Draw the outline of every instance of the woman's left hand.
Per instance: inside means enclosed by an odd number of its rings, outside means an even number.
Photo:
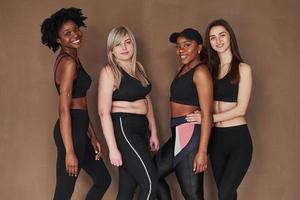
[[[100,160],[101,154],[101,150],[102,152],[101,146],[99,142],[96,137],[97,136],[95,136],[91,138],[91,143],[94,149],[95,155],[96,153],[95,158],[95,160]]]
[[[201,152],[197,151],[199,152],[197,153],[194,159],[193,170],[196,173],[194,174],[200,173],[206,170],[207,166],[208,158],[207,159],[207,154],[205,152]]]
[[[151,151],[158,151],[159,149],[159,141],[157,137],[157,135],[151,135],[149,141],[149,143]]]
[[[186,115],[186,118],[187,122],[195,124],[201,124],[201,112],[198,110],[194,111],[193,113]]]

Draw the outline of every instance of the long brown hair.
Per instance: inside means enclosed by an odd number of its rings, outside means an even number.
[[[216,51],[211,47],[209,34],[211,29],[216,26],[222,26],[226,29],[229,34],[230,38],[230,46],[232,54],[232,60],[230,64],[230,68],[228,74],[230,80],[232,84],[239,82],[240,77],[239,74],[239,64],[243,61],[240,55],[238,46],[236,38],[233,30],[229,23],[223,19],[217,19],[219,20],[215,20],[209,24],[206,30],[205,37],[205,45],[207,49],[208,55],[208,65],[212,74],[214,80],[216,80],[217,79],[220,72],[220,60],[218,55]]]

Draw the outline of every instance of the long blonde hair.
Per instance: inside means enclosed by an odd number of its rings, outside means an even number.
[[[107,49],[108,65],[111,69],[113,73],[115,81],[115,88],[119,88],[121,82],[122,76],[121,68],[122,66],[115,58],[115,57],[112,52],[114,47],[117,46],[126,35],[130,38],[133,45],[133,54],[131,62],[132,64],[132,75],[138,79],[142,84],[145,88],[149,83],[147,79],[147,77],[143,67],[140,63],[136,61],[137,50],[136,46],[136,42],[133,33],[127,27],[123,26],[118,26],[120,27],[116,27],[109,33],[107,41]]]

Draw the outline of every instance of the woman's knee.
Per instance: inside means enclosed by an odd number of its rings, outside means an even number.
[[[97,187],[105,188],[107,189],[110,185],[112,181],[110,174],[107,172],[106,172],[102,174],[103,175],[96,180],[98,181],[94,181],[94,185]]]
[[[194,173],[186,177],[181,177],[179,180],[178,178],[181,189],[181,191],[185,199],[194,200],[202,200],[204,199],[203,182],[203,173],[195,175]]]
[[[140,191],[141,197],[147,197],[147,199],[155,199],[157,195],[158,185],[158,181],[156,177],[152,177],[148,180],[150,181],[146,184],[145,182],[142,184],[138,184],[140,187]]]
[[[173,164],[172,160],[164,159],[162,159],[162,158],[158,156],[160,155],[155,155],[153,159],[156,169],[156,173],[157,173],[158,180],[163,179],[173,170]]]
[[[185,198],[185,199],[192,200],[204,200],[203,190],[202,190],[198,188],[194,188],[193,190],[182,190],[182,193]]]
[[[156,196],[158,187],[158,180],[156,177],[152,179],[151,183],[151,187],[152,189],[151,194]]]
[[[219,200],[236,200],[237,198],[237,194],[235,190],[229,188],[221,187],[218,190],[218,194]]]
[[[112,181],[110,174],[107,173],[106,177],[100,182],[104,182],[102,183],[106,189],[109,187]]]

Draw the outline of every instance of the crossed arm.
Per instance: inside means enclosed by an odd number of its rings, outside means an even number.
[[[245,116],[250,98],[251,94],[252,86],[252,75],[251,68],[248,64],[242,63],[239,65],[240,77],[238,95],[236,106],[235,106],[229,110],[222,112],[214,114],[213,115],[214,123],[219,122],[221,122],[233,119],[237,117],[244,116]],[[197,112],[187,116],[187,120],[190,122],[195,123],[202,123],[201,112]]]

